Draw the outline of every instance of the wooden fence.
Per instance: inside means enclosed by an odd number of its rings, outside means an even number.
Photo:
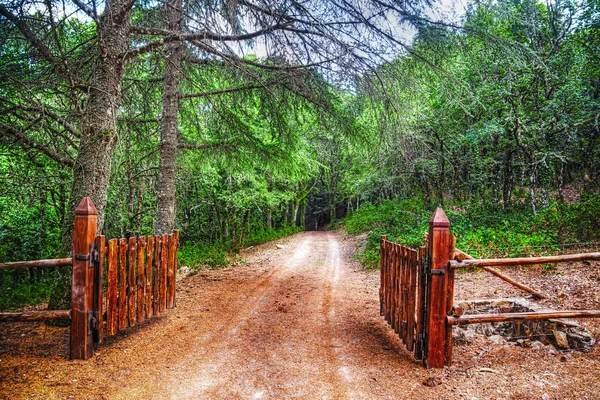
[[[0,264],[0,268],[30,268],[72,266],[71,308],[67,310],[49,310],[14,313],[0,312],[0,321],[32,321],[70,319],[70,358],[75,359],[89,359],[93,354],[94,345],[102,342],[105,336],[110,336],[175,306],[177,255],[179,244],[179,231],[174,231],[170,235],[125,238],[108,240],[103,236],[96,236],[97,220],[97,211],[90,198],[84,198],[75,211],[72,258],[18,262]]]
[[[542,320],[561,318],[600,318],[600,310],[570,310],[564,311],[463,315],[463,310],[454,306],[454,292],[455,270],[465,268],[480,268],[540,298],[547,296],[512,279],[490,267],[497,266],[512,266],[587,260],[600,260],[600,253],[590,253],[544,257],[489,259],[478,260],[456,249],[456,239],[450,232],[450,223],[442,209],[438,207],[429,222],[428,246],[413,250],[388,241],[386,236],[382,236],[380,246],[381,271],[380,294],[380,313],[400,337],[409,351],[414,351],[415,359],[422,360],[427,368],[441,368],[452,363],[452,329],[454,325],[507,321]],[[412,306],[416,300],[416,309]]]

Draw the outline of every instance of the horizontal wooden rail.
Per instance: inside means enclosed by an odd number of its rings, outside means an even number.
[[[600,310],[574,310],[572,311],[533,312],[513,313],[487,314],[482,314],[464,315],[459,317],[453,316],[448,316],[447,321],[449,325],[464,325],[480,323],[515,321],[534,320],[541,320],[567,318],[600,318]]]
[[[521,289],[530,293],[539,298],[547,298],[546,295],[531,288],[523,284],[518,282],[513,279],[490,267],[482,267],[483,270],[490,273],[511,284]],[[461,250],[455,249],[454,252],[455,259],[459,261],[470,260],[475,260],[475,258],[466,253],[462,252]]]
[[[17,321],[41,321],[50,320],[71,319],[71,310],[42,310],[40,311],[10,312],[0,312],[0,322]]]
[[[589,260],[600,260],[600,252],[594,253],[586,253],[565,255],[538,257],[516,258],[485,259],[481,259],[458,261],[449,261],[449,267],[453,269],[470,268],[477,268],[499,266],[510,266],[527,265],[547,263],[552,263]]]
[[[3,263],[0,263],[0,269],[11,269],[9,268],[17,269],[38,268],[53,267],[57,267],[68,266],[72,265],[72,258],[64,258],[60,259],[49,259],[45,260],[23,261]]]

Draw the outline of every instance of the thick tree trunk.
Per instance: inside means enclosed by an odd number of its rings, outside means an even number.
[[[108,193],[112,158],[117,140],[117,116],[121,99],[121,85],[125,62],[123,55],[127,49],[129,37],[129,11],[122,12],[128,2],[124,0],[107,0],[105,11],[98,24],[99,41],[102,45],[98,51],[87,102],[85,118],[82,122],[82,127],[79,147],[73,170],[73,181],[67,216],[63,227],[62,244],[64,253],[69,253],[72,245],[72,238],[74,211],[83,197],[90,197],[98,210],[97,230],[101,233],[104,223],[104,215]],[[58,272],[49,304],[49,309],[60,309],[69,308],[69,302],[70,271],[62,269]]]
[[[171,232],[175,226],[176,204],[176,162],[178,138],[177,124],[180,68],[183,51],[183,42],[176,41],[168,44],[165,76],[163,86],[163,106],[159,169],[158,180],[156,234],[163,234]],[[173,0],[165,5],[171,31],[180,32],[182,15],[181,0]]]

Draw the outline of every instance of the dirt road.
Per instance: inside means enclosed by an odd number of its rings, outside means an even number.
[[[177,308],[104,343],[94,358],[86,362],[67,360],[68,338],[66,330],[38,325],[14,324],[0,326],[0,398],[153,399],[372,399],[471,398],[476,395],[485,398],[539,398],[544,393],[560,393],[560,374],[544,378],[549,387],[527,386],[531,377],[506,373],[477,373],[478,367],[463,365],[478,353],[456,348],[457,367],[442,371],[426,371],[402,349],[397,339],[378,314],[378,272],[365,272],[351,257],[354,245],[337,232],[306,232],[278,241],[284,248],[278,249],[271,243],[242,253],[240,262],[224,270],[202,272],[179,282]],[[470,364],[488,366],[495,353],[489,352]],[[422,385],[431,376],[438,376],[443,384],[433,387]],[[521,367],[528,365],[517,358],[511,362]],[[532,362],[544,362],[545,358],[534,356]],[[599,368],[595,362],[587,367]]]

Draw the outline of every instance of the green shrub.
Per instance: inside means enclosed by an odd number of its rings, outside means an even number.
[[[239,247],[229,243],[224,243],[220,242],[211,244],[184,242],[181,247],[178,254],[180,263],[193,269],[199,269],[205,266],[211,268],[222,268],[230,264],[229,256],[239,252]],[[276,229],[255,231],[248,235],[244,241],[244,246],[252,246],[275,240],[295,233],[301,231],[301,228],[289,226]]]
[[[509,211],[495,205],[473,204],[455,208],[450,205],[444,209],[451,223],[451,232],[457,236],[457,247],[477,257],[511,257],[550,254],[560,250],[566,253],[565,244],[600,240],[600,200],[595,196],[590,196],[575,204],[556,203],[534,215],[526,204],[516,204]],[[423,234],[428,230],[428,222],[433,210],[427,210],[418,199],[400,201],[387,201],[377,205],[366,204],[343,221],[348,233],[353,234],[367,232],[367,242],[365,250],[357,255],[364,265],[376,268],[379,258],[378,251],[380,236],[385,235],[392,241],[405,245],[416,247],[424,243]]]
[[[33,280],[26,276],[29,271],[10,270],[0,271],[2,277],[0,287],[0,310],[11,310],[18,309],[25,306],[42,303],[48,300],[50,296],[52,285],[52,280],[50,276],[45,276]]]

